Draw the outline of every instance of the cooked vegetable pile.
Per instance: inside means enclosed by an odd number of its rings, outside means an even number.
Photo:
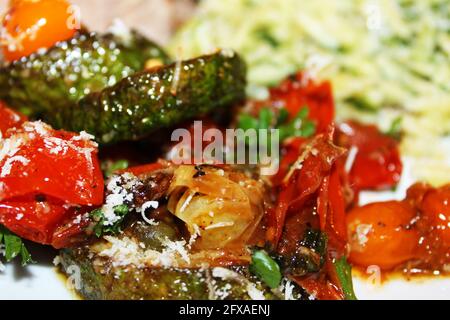
[[[384,270],[401,270],[435,274],[445,272],[449,262],[449,228],[444,222],[450,219],[450,197],[448,185],[437,189],[423,183],[412,186],[405,201],[380,203],[359,207],[359,193],[364,190],[388,190],[397,187],[403,170],[398,141],[403,136],[397,119],[385,134],[375,126],[351,121],[336,122],[333,92],[329,81],[317,82],[304,72],[294,73],[272,88],[265,99],[246,99],[246,65],[237,53],[227,50],[174,62],[157,45],[134,32],[119,36],[90,33],[76,24],[69,28],[61,18],[68,4],[65,0],[14,1],[3,22],[2,47],[6,60],[0,74],[0,135],[0,252],[8,262],[20,256],[23,266],[33,261],[21,238],[60,249],[59,265],[67,276],[78,270],[81,278],[75,289],[86,299],[278,299],[291,300],[314,299],[356,299],[352,283],[352,264],[363,267],[377,265]],[[251,152],[235,163],[240,146],[249,152],[256,147],[281,156],[273,160],[279,167],[275,173],[265,173],[261,154],[256,157],[259,163],[250,163]],[[255,139],[234,137],[218,148],[213,149],[225,132],[255,133]],[[172,129],[180,129],[187,137],[177,145],[167,137]],[[269,34],[260,35],[273,46],[279,45]],[[207,133],[198,136],[198,123]],[[38,22],[46,18],[51,29]]]

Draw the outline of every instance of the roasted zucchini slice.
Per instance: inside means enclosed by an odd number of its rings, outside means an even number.
[[[84,98],[73,108],[67,108],[63,114],[61,127],[74,131],[86,131],[96,136],[98,141],[105,144],[124,140],[135,140],[148,135],[158,129],[172,126],[189,119],[203,115],[214,110],[230,107],[245,99],[246,76],[245,64],[237,54],[227,51],[220,51],[214,54],[200,57],[194,59],[156,68],[129,76],[113,86],[107,88],[100,92],[88,95]]]
[[[124,251],[124,261],[120,262],[106,256],[95,248],[102,245],[103,240],[99,240],[97,243],[76,248],[61,250],[59,256],[62,270],[73,282],[75,289],[84,299],[95,300],[262,300],[280,300],[285,299],[287,294],[292,298],[299,299],[308,299],[309,295],[301,288],[293,283],[289,283],[289,293],[285,293],[286,287],[272,290],[250,273],[248,266],[189,268],[172,268],[141,266],[131,263],[134,257],[129,255],[129,251],[133,244],[128,243],[129,248],[116,249]],[[138,241],[134,244],[139,246]],[[114,238],[119,242],[119,238]]]
[[[0,71],[0,99],[5,100],[9,105],[18,109],[35,118],[40,117],[53,125],[61,123],[60,115],[62,110],[73,108],[80,99],[90,93],[100,91],[107,87],[115,84],[122,79],[143,69],[147,61],[153,59],[159,59],[162,64],[169,62],[169,58],[162,49],[136,32],[131,33],[129,39],[124,40],[111,34],[102,35],[84,32],[78,34],[72,39],[60,42],[48,50],[36,53],[30,56],[2,67]]]

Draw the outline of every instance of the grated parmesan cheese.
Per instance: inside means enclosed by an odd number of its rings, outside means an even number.
[[[105,219],[104,222],[104,226],[111,226],[122,218],[115,214],[115,207],[128,203],[132,203],[134,197],[132,191],[133,188],[137,186],[140,182],[137,177],[131,174],[124,174],[122,175],[117,175],[112,177],[107,184],[107,189],[110,193],[106,198],[105,204],[103,205],[102,210]]]
[[[350,150],[345,164],[345,171],[348,173],[350,173],[352,169],[356,159],[357,153],[358,155],[359,150],[356,146],[352,146]]]
[[[0,176],[1,177],[3,178],[10,174],[12,169],[13,163],[18,162],[22,163],[25,166],[29,164],[30,160],[29,160],[22,156],[15,156],[6,160],[2,168]]]
[[[53,264],[55,267],[61,265],[62,263],[61,257],[58,255],[53,259]]]
[[[234,271],[221,267],[217,267],[212,270],[212,275],[216,278],[220,278],[223,280],[229,280],[236,281],[246,286],[247,293],[252,300],[265,300],[265,296],[264,296],[263,292],[257,289],[256,285],[245,278],[238,273]]]

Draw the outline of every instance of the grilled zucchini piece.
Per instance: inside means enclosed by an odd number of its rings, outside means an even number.
[[[148,59],[160,59],[162,64],[169,62],[168,57],[162,49],[136,32],[131,33],[130,39],[124,40],[111,34],[103,35],[83,32],[66,41],[60,42],[53,47],[46,51],[36,53],[1,68],[0,73],[0,99],[5,100],[9,105],[18,109],[35,118],[40,117],[54,125],[60,123],[61,110],[73,108],[81,98],[90,93],[101,91],[106,87],[113,85],[122,79],[143,69]]]
[[[100,92],[87,95],[73,108],[66,108],[62,114],[63,123],[58,126],[74,131],[86,131],[96,136],[98,141],[105,144],[126,140],[136,140],[150,134],[158,129],[170,127],[187,120],[215,110],[229,107],[245,100],[246,74],[245,62],[236,54],[228,51],[220,51],[215,54],[204,56],[190,60],[156,68],[127,77],[115,85],[107,88]]]
[[[90,246],[86,245],[82,247],[60,250],[61,269],[64,274],[74,277],[75,290],[82,298],[90,300],[244,300],[259,299],[276,300],[285,299],[285,293],[281,290],[272,290],[265,285],[250,273],[248,266],[238,266],[223,268],[185,268],[141,267],[134,265],[119,265],[109,258],[93,253]],[[296,299],[308,299],[309,295],[293,282],[290,295]],[[224,273],[233,275],[233,277],[223,277]]]

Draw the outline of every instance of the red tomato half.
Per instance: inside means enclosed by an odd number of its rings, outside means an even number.
[[[29,195],[29,196],[3,201],[0,204],[0,222],[4,225],[11,231],[25,238],[38,243],[49,244],[52,242],[52,238],[53,230],[64,217],[67,211],[63,206],[63,202],[59,199],[43,197],[41,202],[36,200],[37,195]]]
[[[23,125],[21,130],[13,131],[13,133],[8,132],[2,147],[10,146],[8,155],[0,160],[0,182],[3,186],[0,201],[35,193],[39,193],[60,199],[68,203],[80,205],[100,205],[103,200],[103,180],[99,164],[96,159],[97,147],[95,143],[73,133],[53,130],[48,126],[40,122],[28,122]]]
[[[380,132],[376,126],[370,125],[365,125],[354,122],[346,122],[339,126],[336,136],[337,144],[350,150],[355,147],[356,156],[349,172],[349,181],[352,187],[357,191],[365,189],[382,189],[391,188],[397,185],[401,177],[403,167],[400,157],[398,142],[394,139]]]
[[[52,243],[54,231],[64,223],[76,207],[91,207],[101,205],[103,201],[103,178],[97,157],[97,145],[85,134],[77,134],[54,130],[50,127],[41,122],[26,122],[18,129],[12,129],[7,131],[4,139],[0,141],[0,222],[22,237],[41,243],[48,244]]]
[[[316,123],[317,133],[325,133],[334,121],[335,113],[335,107],[332,89],[330,82],[316,83],[309,79],[307,79],[303,73],[299,72],[285,80],[280,86],[270,90],[270,99],[274,104],[283,106],[288,110],[291,117],[295,117],[305,106],[309,109],[309,113],[308,118]]]

